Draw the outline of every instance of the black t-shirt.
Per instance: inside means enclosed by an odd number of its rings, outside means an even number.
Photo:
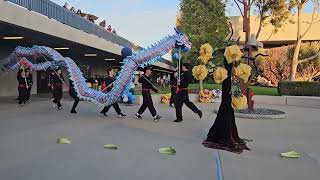
[[[150,81],[149,77],[148,77],[144,75],[142,75],[139,79],[139,83],[142,83],[142,89],[151,89],[156,92],[158,92],[158,90],[148,81]]]
[[[179,88],[188,88],[189,84],[191,83],[193,79],[192,75],[190,71],[185,71],[181,73],[180,79],[180,83]]]
[[[57,74],[52,74],[50,75],[50,79],[51,85],[55,88],[62,88],[62,86],[64,79],[62,75],[62,74],[58,76]]]
[[[21,76],[21,72],[17,77],[18,82],[20,86],[26,86],[27,84],[26,83],[26,79],[25,78]]]
[[[177,86],[177,78],[173,76],[175,75],[173,74],[171,74],[170,79],[170,85],[173,86]]]
[[[113,85],[110,86],[111,83],[113,83],[114,79],[113,77],[106,77],[108,78],[104,78],[103,81],[105,83],[106,87],[109,86],[106,90],[108,92],[110,92],[112,89]]]
[[[26,77],[28,85],[28,86],[32,86],[33,84],[33,78],[32,74],[28,74],[30,75],[27,77]]]

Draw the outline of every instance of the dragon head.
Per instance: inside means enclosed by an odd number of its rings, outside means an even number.
[[[185,50],[186,51],[190,50],[192,46],[192,44],[189,40],[186,34],[180,31],[176,28],[174,28],[176,32],[176,48],[180,48]]]

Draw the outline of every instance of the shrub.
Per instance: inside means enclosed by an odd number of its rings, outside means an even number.
[[[320,82],[307,82],[297,81],[293,82],[287,81],[281,81],[278,86],[278,89],[279,95],[284,95],[303,96],[320,96]]]

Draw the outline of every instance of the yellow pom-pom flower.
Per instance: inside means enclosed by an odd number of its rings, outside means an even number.
[[[224,68],[220,67],[216,69],[213,74],[214,81],[218,84],[224,81],[228,76],[228,71]]]
[[[249,76],[250,78],[252,68],[248,65],[246,64],[240,63],[240,65],[235,68],[235,75],[240,78],[244,80],[244,82],[248,82]]]
[[[240,96],[232,96],[232,100],[231,104],[233,109],[245,109],[247,105],[247,100],[246,96],[242,96],[244,95]]]
[[[201,61],[202,62],[205,64],[209,61],[208,60],[212,58],[213,49],[211,45],[208,43],[203,44],[200,48],[200,54],[199,58]]]
[[[229,64],[233,62],[238,61],[241,59],[242,54],[240,49],[239,46],[235,45],[231,46],[228,46],[225,50],[224,55],[226,58],[226,59]]]
[[[208,71],[209,70],[207,70],[205,65],[197,65],[199,66],[194,66],[194,68],[192,70],[193,76],[198,80],[203,80],[207,77]]]

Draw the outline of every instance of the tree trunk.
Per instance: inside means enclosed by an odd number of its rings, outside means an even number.
[[[260,17],[261,15],[260,19],[259,26],[256,36],[257,41],[258,39],[262,29],[262,24],[263,22],[261,14]]]
[[[201,91],[203,91],[203,80],[199,80],[200,90]]]
[[[292,60],[290,76],[290,81],[295,81],[297,69],[298,63],[299,65],[298,59],[299,61],[299,53],[301,45],[302,40],[301,35],[301,31],[302,19],[301,14],[302,16],[302,10],[303,6],[298,6],[298,15],[297,20],[298,18],[297,33],[297,39],[296,46],[294,51],[294,55]]]
[[[244,141],[239,137],[235,120],[234,110],[231,105],[232,98],[231,97],[231,82],[232,64],[228,64],[225,59],[225,67],[228,72],[228,77],[222,83],[222,99],[217,116],[213,125],[210,129],[208,133],[207,138],[203,143],[204,146],[209,148],[220,149],[236,153],[242,153],[244,149],[250,150],[249,149]]]

